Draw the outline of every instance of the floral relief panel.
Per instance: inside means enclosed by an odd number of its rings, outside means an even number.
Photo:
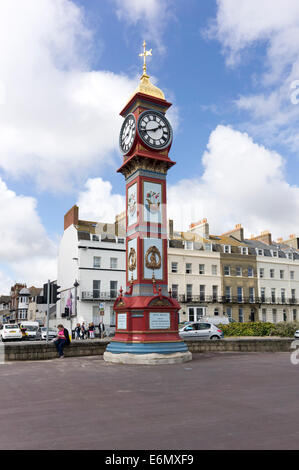
[[[143,190],[144,220],[145,222],[158,223],[162,223],[162,185],[155,183],[146,181],[144,183]]]
[[[137,223],[137,183],[134,183],[133,185],[128,188],[127,201],[127,214],[128,226],[132,225]]]

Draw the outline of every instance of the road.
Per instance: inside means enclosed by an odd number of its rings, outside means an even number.
[[[299,365],[291,365],[289,353],[209,353],[193,355],[194,361],[183,364],[152,366],[107,364],[99,357],[70,358],[41,361],[7,363],[0,366],[0,392],[1,396],[0,415],[1,428],[0,439],[0,449],[124,449],[128,450],[155,449],[297,449],[299,445],[299,412],[298,401],[299,379]]]

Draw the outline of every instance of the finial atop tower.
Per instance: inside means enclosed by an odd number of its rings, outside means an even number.
[[[146,57],[148,56],[152,56],[152,49],[151,49],[148,51],[146,51],[146,43],[144,39],[143,46],[144,52],[139,54],[139,56],[144,58],[143,69],[143,74],[141,78],[144,77],[149,78],[149,77],[146,73]]]

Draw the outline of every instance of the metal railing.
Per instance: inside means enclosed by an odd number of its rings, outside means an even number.
[[[275,299],[271,297],[254,297],[226,296],[215,296],[211,295],[207,296],[201,295],[194,295],[182,294],[176,295],[172,294],[172,297],[176,299],[181,303],[210,303],[243,304],[257,304],[292,305],[299,305],[299,299],[295,298],[284,298],[276,297]]]
[[[104,292],[100,292],[99,290],[95,290],[93,291],[83,291],[81,295],[81,300],[115,300],[117,297],[117,293],[116,291]]]

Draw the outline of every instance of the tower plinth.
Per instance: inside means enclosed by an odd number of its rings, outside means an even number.
[[[104,359],[109,362],[145,364],[174,363],[189,361],[193,358],[187,347],[178,334],[178,313],[181,307],[168,290],[167,243],[167,225],[166,178],[168,170],[175,164],[168,156],[172,141],[172,128],[165,115],[171,104],[165,100],[163,92],[151,83],[146,72],[146,56],[151,55],[151,51],[146,51],[144,42],[144,52],[140,55],[144,57],[143,74],[138,87],[120,114],[125,118],[120,133],[120,148],[123,154],[123,165],[117,170],[124,175],[126,182],[126,271],[127,290],[119,293],[114,305],[116,317],[116,335],[110,342],[104,355]]]

